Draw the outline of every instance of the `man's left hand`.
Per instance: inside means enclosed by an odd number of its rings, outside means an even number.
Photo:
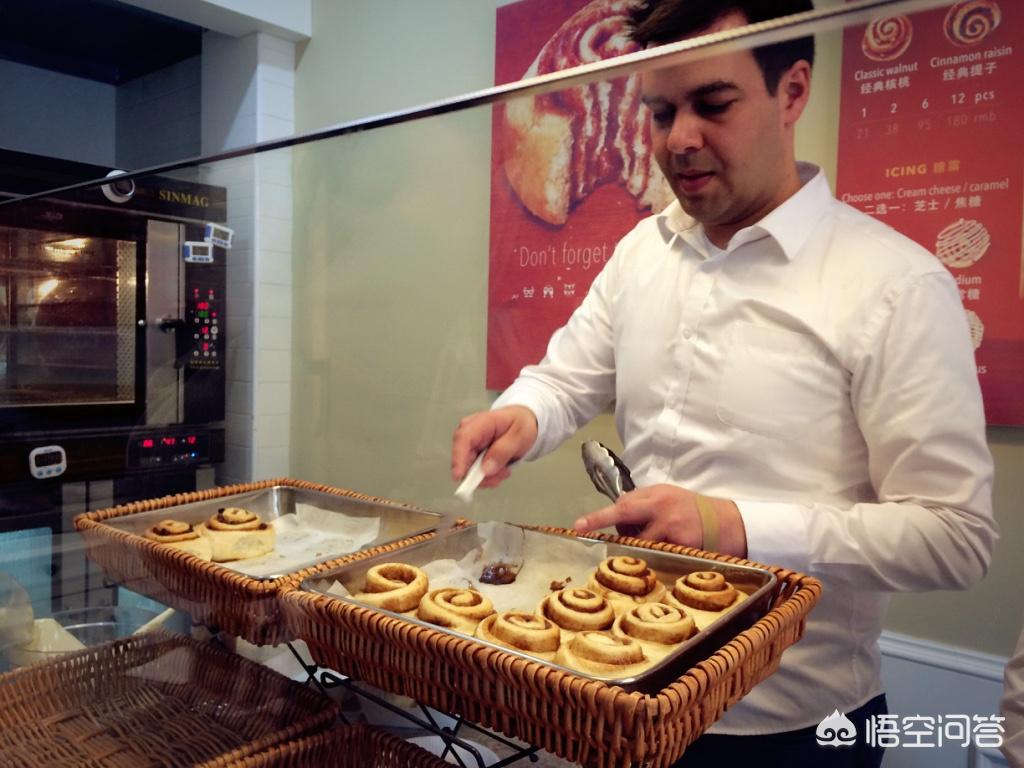
[[[629,526],[640,531],[636,537],[652,541],[663,541],[699,548],[704,546],[702,524],[695,493],[668,483],[644,487],[622,494],[616,503],[579,518],[573,526],[576,531],[584,533],[611,526]],[[735,503],[731,500],[707,497],[711,501],[718,519],[719,541],[718,552],[743,557],[747,554],[746,536],[742,518]]]

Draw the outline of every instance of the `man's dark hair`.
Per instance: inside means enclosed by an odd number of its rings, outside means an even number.
[[[643,0],[628,13],[632,39],[644,47],[672,42],[703,32],[724,15],[736,11],[744,15],[748,23],[755,23],[814,9],[812,0]],[[782,74],[797,61],[804,60],[813,65],[815,50],[813,37],[804,37],[754,49],[752,52],[761,70],[769,93],[776,94]]]

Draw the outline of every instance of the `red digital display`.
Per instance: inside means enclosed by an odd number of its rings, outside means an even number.
[[[197,437],[194,435],[190,435],[184,438],[185,442],[189,445],[195,445],[197,442]]]
[[[196,308],[199,310],[208,310],[210,306],[209,301],[201,301],[196,303]]]
[[[174,446],[176,443],[176,438],[172,437],[162,437],[161,440],[161,444],[167,446]]]
[[[154,439],[142,439],[141,444],[141,448],[154,448]]]

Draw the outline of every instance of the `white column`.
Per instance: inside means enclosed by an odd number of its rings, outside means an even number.
[[[228,224],[235,232],[232,250],[228,252],[227,322],[229,347],[227,361],[227,455],[218,475],[218,483],[240,482],[288,474],[290,449],[292,269],[291,264],[292,190],[290,150],[277,151],[215,164],[207,168],[206,181],[228,188]],[[204,154],[291,135],[294,131],[294,43],[260,32],[237,38],[208,32],[204,35],[202,89]]]

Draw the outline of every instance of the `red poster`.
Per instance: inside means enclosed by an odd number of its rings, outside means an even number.
[[[947,9],[882,19],[844,32],[837,193],[841,199],[891,225],[935,253],[957,279],[970,325],[989,424],[1024,425],[1024,398],[1020,398],[1020,383],[1024,378],[1024,272],[1022,268],[1022,211],[1024,199],[1021,130],[1022,105],[1017,82],[1021,72],[1021,54],[1016,48],[1024,37],[1024,8],[1009,0],[964,0]]]
[[[487,388],[502,389],[513,380],[522,366],[540,361],[550,335],[568,319],[611,254],[618,240],[641,218],[669,203],[672,194],[657,169],[647,141],[649,114],[639,101],[639,79],[634,76],[506,103],[495,107],[492,132],[491,199],[487,368]],[[508,82],[638,50],[627,36],[624,21],[628,0],[523,0],[497,9],[496,84]]]

